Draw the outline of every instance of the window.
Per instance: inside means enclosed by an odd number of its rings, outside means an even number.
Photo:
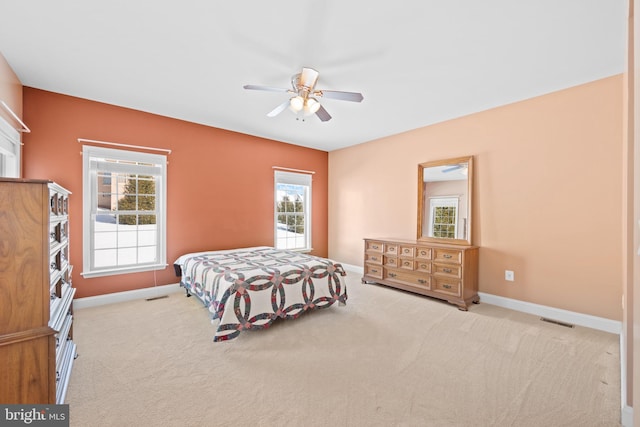
[[[166,156],[89,146],[84,146],[83,151],[83,277],[90,277],[160,269],[166,268],[166,228],[165,224],[166,200]]]
[[[311,251],[311,175],[309,174],[275,171],[275,246],[279,249],[302,250]]]
[[[429,224],[429,236],[448,238],[456,238],[457,234],[458,216],[458,198],[454,197],[445,197],[441,198],[430,198],[430,206],[431,220]]]

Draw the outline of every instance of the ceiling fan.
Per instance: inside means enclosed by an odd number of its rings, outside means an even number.
[[[328,90],[319,90],[314,88],[318,80],[319,72],[311,68],[303,67],[301,72],[292,76],[291,81],[292,89],[274,87],[258,85],[243,85],[244,89],[280,92],[285,92],[294,95],[289,100],[285,101],[266,115],[269,117],[275,117],[287,108],[296,113],[302,113],[306,116],[312,114],[316,114],[320,120],[324,122],[330,120],[331,116],[316,98],[320,97],[355,102],[360,102],[364,99],[362,93]]]

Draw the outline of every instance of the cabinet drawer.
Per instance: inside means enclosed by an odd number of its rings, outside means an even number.
[[[385,254],[394,256],[398,255],[399,250],[398,249],[398,245],[396,244],[385,243],[384,248],[384,252]]]
[[[417,247],[415,257],[419,259],[424,259],[431,260],[432,250],[431,248],[420,247]]]
[[[414,257],[415,253],[415,247],[413,246],[407,246],[401,245],[400,248],[400,256],[407,257]]]
[[[398,265],[398,260],[396,257],[392,256],[386,256],[386,254],[383,258],[384,261],[383,262],[384,266],[391,267],[397,267]]]
[[[365,262],[375,264],[382,265],[382,261],[383,257],[380,253],[365,253]]]
[[[399,267],[404,269],[411,270],[415,270],[416,266],[416,262],[412,259],[408,259],[400,258],[399,263],[400,263]]]
[[[50,225],[50,246],[53,247],[58,243],[62,242],[62,223],[57,223],[51,222]]]
[[[433,259],[436,261],[445,262],[450,262],[461,263],[462,257],[462,251],[454,249],[448,249],[434,248],[434,255]]]
[[[439,276],[432,276],[433,285],[433,289],[436,291],[447,294],[456,296],[460,296],[460,281],[452,278],[447,278]]]
[[[430,276],[426,275],[422,275],[405,271],[400,270],[384,269],[384,279],[391,281],[407,284],[427,289],[430,289],[431,280]]]
[[[380,254],[383,250],[383,243],[378,241],[366,241],[365,246],[365,251],[374,252],[380,252]]]
[[[368,276],[380,279],[382,279],[383,275],[383,270],[381,266],[375,265],[365,264],[365,275]]]
[[[439,274],[459,278],[461,277],[461,266],[457,264],[447,264],[433,263],[433,274]]]

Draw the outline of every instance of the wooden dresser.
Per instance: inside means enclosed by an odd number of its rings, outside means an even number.
[[[71,370],[76,354],[72,328],[72,302],[75,291],[71,284],[72,268],[69,262],[69,225],[68,212],[70,192],[50,181],[0,178],[0,312],[0,402],[4,404],[43,404],[64,403]]]
[[[466,311],[470,303],[479,303],[478,288],[478,246],[446,245],[420,242],[415,240],[387,239],[365,239],[363,283],[378,283],[431,297],[442,299],[458,306],[459,309]]]

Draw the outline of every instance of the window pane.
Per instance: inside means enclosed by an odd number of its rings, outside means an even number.
[[[138,231],[138,243],[142,246],[155,245],[157,241],[157,231],[155,227],[149,229],[141,227],[141,230]]]
[[[138,248],[138,263],[152,263],[156,262],[156,253],[155,246],[144,246]]]
[[[116,259],[117,253],[115,249],[110,249],[106,250],[95,250],[94,253],[95,259],[94,263],[96,268],[102,268],[114,266],[116,265],[117,257]]]
[[[134,246],[133,248],[128,248],[118,249],[117,253],[118,261],[117,265],[122,266],[136,264],[137,262],[137,258],[136,256],[137,250]]]
[[[118,247],[122,248],[123,247],[132,247],[137,246],[137,232],[133,226],[131,231],[118,231]]]
[[[118,223],[119,227],[117,228],[125,230],[130,228],[126,226],[135,225],[137,224],[137,220],[136,215],[118,215]]]
[[[109,227],[108,224],[116,224],[116,215],[108,211],[99,209],[96,215],[95,226],[96,230],[105,229],[103,228],[111,229],[115,227]]]
[[[156,224],[156,215],[140,215],[138,218],[138,224],[141,225],[152,225]]]
[[[97,231],[94,235],[94,247],[97,249],[106,249],[115,248],[117,245],[117,234],[115,231],[115,226],[110,230]]]
[[[147,176],[138,176],[138,194],[149,195],[155,195],[155,181],[153,177]]]

